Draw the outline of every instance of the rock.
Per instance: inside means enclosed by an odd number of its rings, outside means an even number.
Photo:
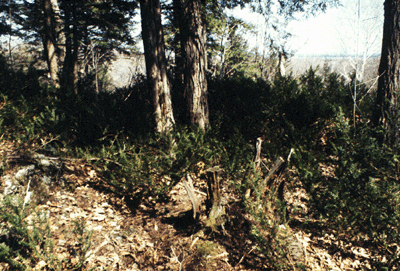
[[[42,183],[46,185],[50,185],[51,183],[51,177],[47,176],[43,176],[41,179]]]
[[[289,238],[289,242],[290,242],[288,247],[289,249],[289,253],[292,259],[295,263],[304,263],[305,261],[305,256],[303,246],[304,245],[295,238],[296,237],[293,237]]]
[[[18,190],[18,182],[17,182],[10,176],[4,176],[2,179],[4,188],[4,192],[3,193],[5,196],[10,195],[14,193]]]
[[[35,165],[30,165],[28,166],[23,168],[18,171],[14,176],[15,179],[21,183],[25,181],[27,177],[32,175],[35,168]]]
[[[3,195],[5,196],[14,195],[23,200],[25,205],[32,201],[39,202],[45,201],[48,197],[53,178],[60,170],[60,162],[56,159],[51,159],[41,154],[36,154],[31,157],[32,164],[20,168],[16,173],[3,176],[0,179],[0,184],[3,188]]]

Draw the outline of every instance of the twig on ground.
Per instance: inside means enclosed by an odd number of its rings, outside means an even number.
[[[239,261],[234,267],[233,270],[236,270],[247,255],[251,253],[257,246],[255,245],[248,251],[250,252],[244,253],[244,254]]]

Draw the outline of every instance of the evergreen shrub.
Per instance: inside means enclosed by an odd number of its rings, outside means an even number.
[[[349,118],[345,116],[343,112],[339,110],[336,117],[335,125],[332,129],[333,136],[330,141],[325,157],[314,153],[297,153],[295,156],[299,175],[311,196],[311,201],[316,217],[320,216],[325,222],[324,226],[327,231],[335,234],[338,238],[352,242],[356,242],[361,239],[368,240],[378,248],[374,253],[388,256],[388,261],[384,266],[390,266],[398,257],[398,253],[394,253],[394,245],[400,241],[398,227],[400,223],[400,185],[398,181],[399,175],[399,146],[390,147],[380,144],[375,135],[380,133],[365,124],[361,124],[355,129],[350,124]],[[321,166],[328,166],[334,169],[331,175],[323,175]],[[375,267],[382,266],[381,263],[375,262]]]
[[[54,242],[51,236],[50,226],[46,212],[31,212],[32,208],[23,205],[22,200],[16,196],[7,196],[0,203],[0,261],[8,263],[11,270],[19,270],[23,271],[30,270],[34,270],[39,262],[44,261],[48,270],[83,270],[85,258],[85,256],[91,245],[91,238],[92,232],[85,229],[85,224],[80,221],[75,221],[73,232],[77,237],[78,243],[70,252],[72,256],[60,260],[54,253]],[[72,257],[77,257],[78,261],[71,262]]]

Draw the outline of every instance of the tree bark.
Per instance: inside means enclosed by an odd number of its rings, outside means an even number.
[[[201,128],[202,130],[206,130],[209,125],[209,112],[207,96],[207,86],[206,73],[207,63],[206,40],[206,31],[204,14],[205,0],[176,0],[177,10],[179,21],[182,53],[184,69],[184,94],[187,101],[190,123]]]
[[[155,129],[157,133],[166,133],[170,131],[174,123],[173,111],[172,106],[169,82],[167,76],[166,65],[165,48],[161,20],[161,6],[159,0],[140,0],[140,5],[142,25],[142,34],[145,56],[147,79],[149,86],[153,93],[153,102],[155,113]]]
[[[65,54],[65,34],[63,28],[63,21],[61,17],[61,13],[59,5],[58,0],[50,0],[52,7],[53,17],[55,25],[56,36],[57,42],[57,46],[56,46],[58,58],[59,62],[62,63],[64,62]]]
[[[52,85],[59,88],[59,84],[58,71],[59,73],[58,64],[57,48],[56,35],[56,29],[53,10],[52,8],[52,4],[50,0],[43,0],[44,21],[44,25],[43,42],[45,52]]]
[[[206,171],[207,172],[208,194],[207,199],[208,203],[211,207],[206,223],[206,226],[211,228],[212,230],[216,230],[218,226],[223,225],[225,221],[223,217],[225,214],[225,207],[223,206],[222,199],[220,183],[219,175],[223,170],[217,166],[211,168]]]
[[[75,94],[79,93],[78,92],[78,79],[79,81],[78,72],[78,51],[80,44],[78,37],[78,23],[76,13],[76,7],[74,2],[72,2],[68,5],[66,5],[65,10],[64,33],[66,38],[65,39],[65,55],[63,64],[62,77],[62,85],[67,88],[72,88]]]
[[[399,126],[398,128],[399,112],[398,102],[399,94],[400,60],[400,0],[386,0],[384,3],[384,13],[385,11],[383,34],[381,57],[379,68],[379,74],[378,87],[376,101],[376,108],[374,113],[373,120],[375,125],[383,125],[389,132],[389,136],[388,141],[392,143],[398,142],[399,138]]]

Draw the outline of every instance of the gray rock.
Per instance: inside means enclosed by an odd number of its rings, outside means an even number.
[[[35,167],[35,165],[30,165],[28,166],[23,168],[18,171],[14,176],[15,180],[16,180],[22,183],[24,181],[25,181],[27,177],[32,175],[34,171]]]
[[[18,190],[18,182],[15,181],[12,177],[8,176],[4,176],[2,179],[2,180],[4,187],[4,191],[3,193],[5,196],[13,194]]]
[[[47,176],[43,176],[41,179],[42,183],[46,185],[50,185],[51,183],[51,177]]]

